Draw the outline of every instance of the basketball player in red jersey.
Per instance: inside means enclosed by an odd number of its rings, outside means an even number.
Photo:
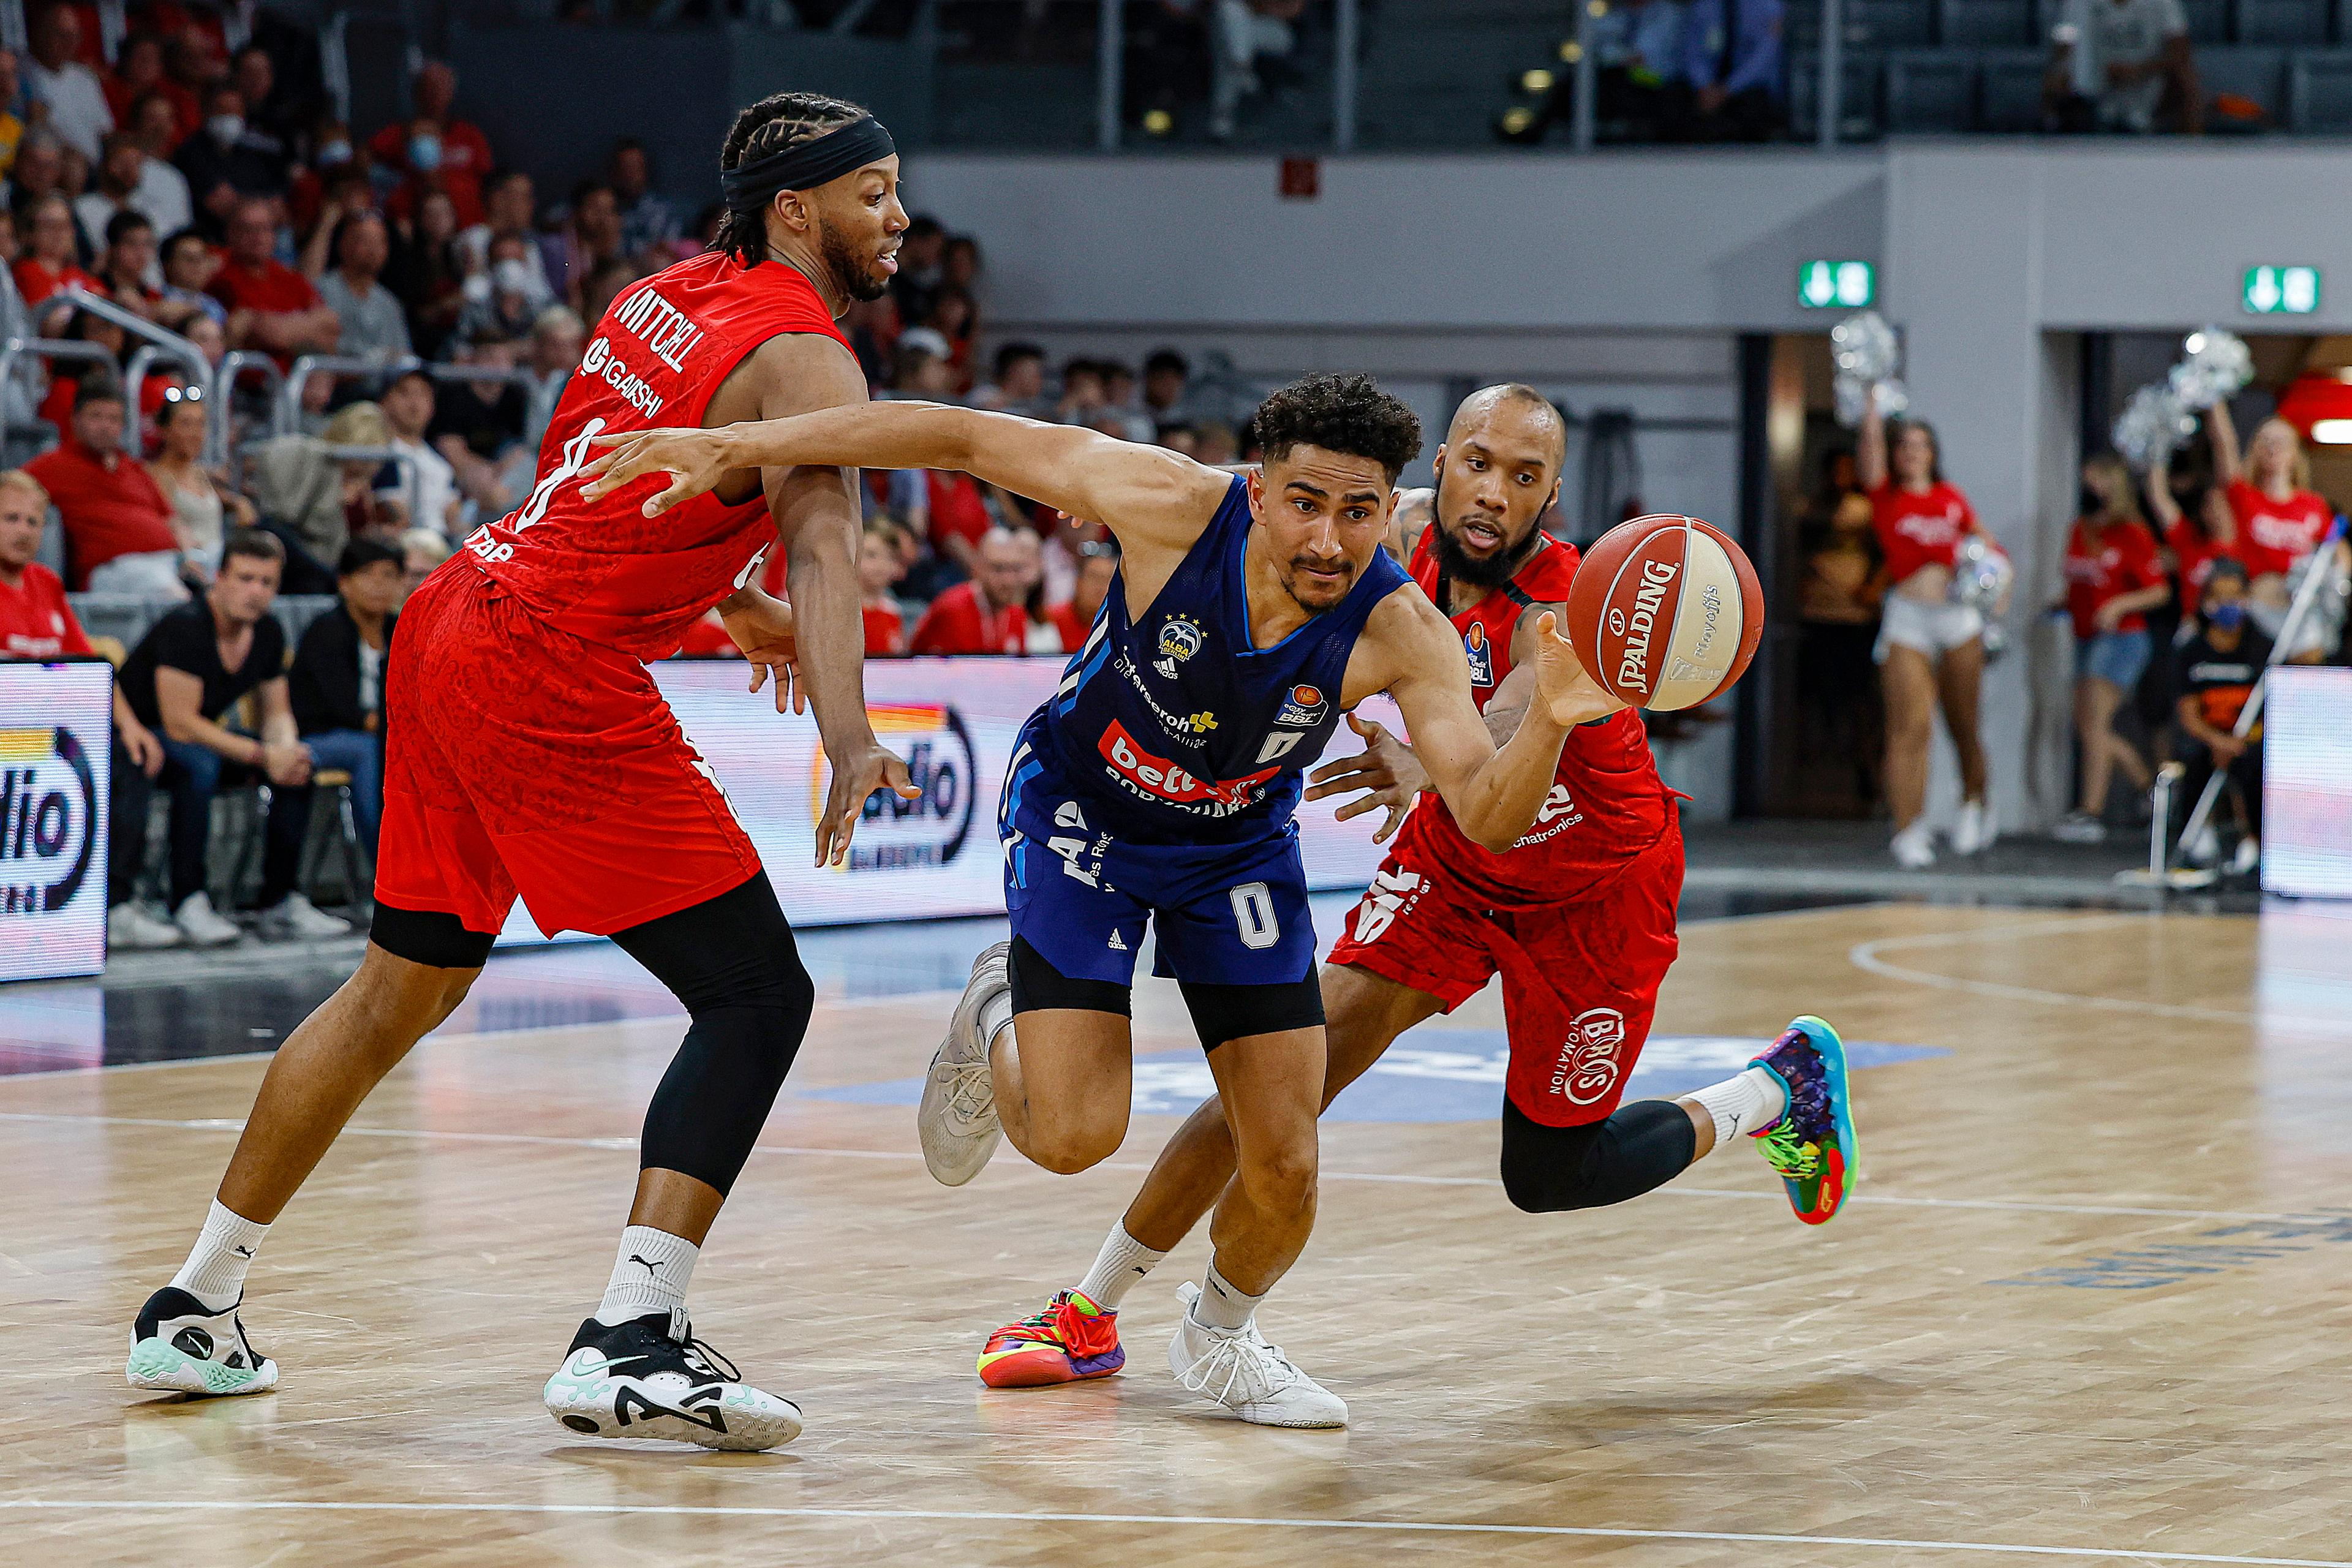
[[[535,489],[519,510],[480,531],[408,599],[389,662],[385,802],[372,940],[359,971],[278,1049],[188,1263],[138,1314],[128,1373],[133,1386],[212,1394],[261,1393],[277,1384],[278,1366],[253,1352],[236,1315],[247,1266],[264,1235],[375,1083],[465,997],[520,893],[539,926],[608,935],[678,994],[693,1022],[646,1116],[637,1192],[607,1291],[545,1392],[550,1413],[584,1436],[669,1437],[716,1448],[769,1448],[801,1430],[794,1405],[749,1384],[689,1330],[683,1298],[700,1245],[751,1149],[805,1032],[814,990],[752,844],[646,671],[713,605],[782,712],[790,690],[813,708],[833,777],[815,837],[817,861],[841,858],[866,798],[882,786],[914,796],[904,765],[877,744],[865,715],[856,554],[861,524],[855,474],[838,469],[736,470],[709,495],[649,523],[632,500],[590,505],[575,480],[598,433],[771,417],[866,401],[865,380],[835,321],[852,302],[885,292],[907,219],[897,195],[898,161],[887,131],[856,106],[808,94],[777,94],[739,115],[720,155],[729,216],[714,248],[623,291],[596,328],[547,428]],[[780,544],[787,558],[793,609],[753,586],[763,555]]]
[[[1317,769],[1311,797],[1370,791],[1339,809],[1344,818],[1386,805],[1385,841],[1407,805],[1402,831],[1320,974],[1328,1041],[1325,1106],[1412,1026],[1456,1007],[1501,974],[1510,1044],[1503,1120],[1501,1174],[1509,1201],[1530,1213],[1622,1203],[1660,1185],[1734,1135],[1748,1134],[1783,1177],[1800,1219],[1821,1224],[1841,1205],[1851,1139],[1843,1113],[1843,1047],[1826,1023],[1801,1017],[1740,1074],[1684,1099],[1618,1104],[1650,1026],[1659,986],[1676,953],[1675,906],[1684,869],[1676,807],[1657,773],[1639,716],[1622,710],[1570,731],[1549,799],[1526,836],[1499,854],[1470,841],[1426,784],[1410,749],[1379,725],[1350,716],[1367,751]],[[1556,409],[1531,387],[1502,384],[1475,393],[1459,406],[1437,458],[1435,491],[1407,492],[1398,507],[1413,577],[1462,632],[1476,696],[1490,729],[1509,735],[1534,688],[1534,629],[1539,613],[1562,614],[1579,552],[1542,533],[1538,520],[1556,496],[1567,431]],[[982,1379],[995,1387],[1055,1384],[1107,1375],[1124,1364],[1115,1321],[1119,1300],[1215,1204],[1234,1169],[1234,1142],[1217,1102],[1211,1100],[1174,1136],[1086,1277],[1032,1317],[991,1334],[979,1360]]]

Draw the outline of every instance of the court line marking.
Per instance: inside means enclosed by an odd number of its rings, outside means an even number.
[[[277,1511],[436,1513],[493,1513],[560,1516],[661,1516],[1011,1523],[1078,1523],[1262,1528],[1784,1545],[1853,1546],[1920,1551],[2238,1565],[2247,1568],[2352,1568],[2347,1561],[2088,1547],[1821,1535],[1383,1520],[764,1506],[237,1500],[187,1500],[0,1499],[0,1509],[59,1511]]]
[[[1874,940],[1853,945],[1847,959],[1855,967],[1885,978],[1997,999],[2141,1014],[2157,1016],[2297,1029],[2315,1026],[2289,1017],[2265,1018],[2255,1013],[2045,990],[1917,970],[1885,962],[1878,954],[1887,951],[1962,945],[1989,938],[2080,931],[2147,923],[2156,914],[2151,911],[2136,914],[2095,916]]]
[[[2284,1221],[2299,1217],[2294,1214],[2105,1204],[2081,1204],[2002,1199],[1958,1199],[1859,1192],[1846,1201],[1856,1205],[2200,1220]],[[339,1137],[622,1150],[634,1150],[639,1144],[636,1136],[567,1136],[439,1130],[350,1126]],[[243,1119],[154,1119],[71,1113],[0,1111],[0,1121],[106,1125],[226,1133],[242,1132]],[[1411,1185],[1500,1188],[1497,1178],[1325,1169],[1320,1179]],[[922,1159],[919,1152],[813,1146],[754,1144],[752,1154],[911,1162]],[[1763,1190],[1718,1189],[1669,1184],[1655,1191],[1692,1197],[1784,1201],[1780,1194]],[[1089,1169],[1139,1173],[1153,1168],[1147,1163],[1105,1162]]]

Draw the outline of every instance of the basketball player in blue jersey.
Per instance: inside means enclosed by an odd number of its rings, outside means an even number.
[[[641,433],[589,468],[591,500],[660,471],[677,478],[644,504],[648,516],[711,488],[731,470],[814,465],[957,469],[1109,527],[1122,545],[1120,578],[1055,695],[1023,728],[1000,814],[1013,940],[982,953],[926,1081],[919,1128],[929,1169],[950,1186],[971,1181],[1005,1134],[1032,1161],[1061,1173],[1094,1166],[1123,1142],[1130,1104],[1130,983],[1147,916],[1156,931],[1158,971],[1179,980],[1234,1134],[1239,1171],[1213,1213],[1207,1289],[1181,1289],[1187,1309],[1169,1352],[1179,1384],[1262,1425],[1338,1427],[1348,1410],[1256,1332],[1255,1308],[1301,1252],[1315,1218],[1317,1131],[1327,1047],[1303,867],[1292,819],[1302,781],[1344,713],[1378,691],[1395,699],[1433,784],[1470,839],[1501,852],[1528,829],[1547,797],[1568,729],[1622,707],[1586,676],[1548,613],[1538,628],[1538,699],[1499,750],[1478,716],[1461,635],[1382,548],[1400,471],[1421,451],[1418,420],[1365,377],[1316,376],[1276,392],[1257,412],[1263,467],[1237,477],[1162,449],[1001,415],[902,401],[716,429]]]

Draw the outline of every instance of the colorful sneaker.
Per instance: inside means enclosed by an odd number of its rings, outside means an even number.
[[[669,1439],[722,1450],[757,1451],[773,1448],[796,1437],[803,1429],[802,1411],[793,1403],[745,1383],[734,1365],[705,1342],[694,1337],[683,1310],[651,1314],[612,1327],[591,1318],[583,1323],[564,1363],[544,1387],[544,1403],[551,1415],[572,1431],[593,1437]]]
[[[154,1291],[137,1315],[126,1370],[128,1384],[141,1390],[178,1392],[204,1397],[266,1393],[276,1387],[279,1377],[277,1363],[255,1352],[237,1316],[237,1304],[215,1313],[190,1293],[172,1286]]]
[[[1825,1223],[1836,1214],[1853,1185],[1856,1137],[1852,1119],[1843,1043],[1835,1029],[1817,1016],[1802,1016],[1793,1020],[1769,1049],[1751,1061],[1779,1078],[1788,1093],[1789,1107],[1778,1121],[1753,1135],[1761,1156],[1780,1174],[1796,1217],[1812,1226]]]
[[[1043,1386],[1108,1376],[1121,1370],[1126,1357],[1118,1337],[1116,1310],[1097,1308],[1088,1298],[1074,1290],[1063,1290],[1040,1312],[992,1332],[978,1360],[978,1373],[984,1384],[996,1388]]]

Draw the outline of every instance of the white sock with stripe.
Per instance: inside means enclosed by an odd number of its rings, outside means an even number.
[[[649,1226],[632,1225],[624,1229],[613,1274],[593,1318],[601,1323],[611,1327],[657,1312],[667,1313],[682,1307],[698,1254],[698,1247],[684,1238]]]
[[[195,1297],[209,1311],[226,1310],[241,1298],[247,1270],[270,1226],[236,1215],[215,1199],[190,1254],[170,1284]]]
[[[1697,1090],[1687,1098],[1706,1109],[1715,1121],[1717,1148],[1722,1147],[1733,1138],[1763,1131],[1778,1121],[1787,1110],[1787,1092],[1780,1079],[1765,1068],[1751,1066],[1732,1079]]]

